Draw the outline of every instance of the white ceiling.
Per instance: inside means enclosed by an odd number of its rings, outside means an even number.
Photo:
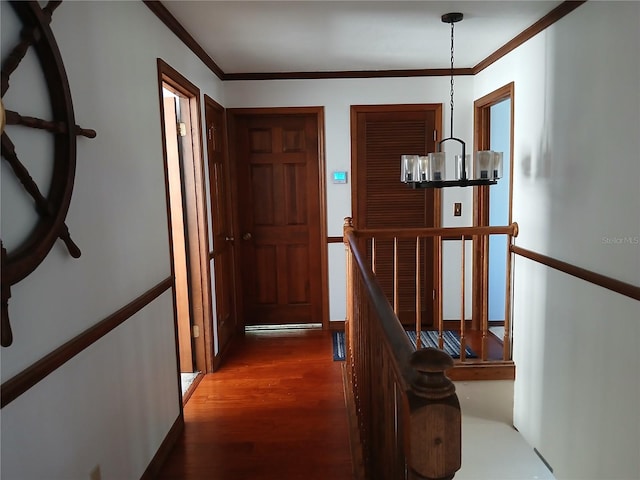
[[[225,73],[260,73],[429,69],[450,67],[450,25],[441,21],[442,13],[462,12],[466,18],[455,26],[455,68],[471,68],[558,6],[563,1],[530,0],[506,1],[347,1],[343,0],[263,1],[228,0],[224,1],[197,1],[173,0],[162,3]]]

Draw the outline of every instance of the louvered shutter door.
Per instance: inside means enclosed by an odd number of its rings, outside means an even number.
[[[429,151],[434,151],[433,133],[435,126],[435,111],[357,112],[357,207],[355,223],[358,228],[414,228],[434,226],[433,202],[434,189],[415,190],[400,182],[400,155],[405,154],[425,154]],[[400,317],[403,323],[412,324],[415,320],[415,240],[401,240],[398,247],[399,263],[399,303]],[[423,324],[430,324],[432,320],[433,258],[433,241],[423,241],[421,245],[421,290],[423,317]],[[393,305],[393,241],[377,241],[376,246],[376,274],[389,300]]]

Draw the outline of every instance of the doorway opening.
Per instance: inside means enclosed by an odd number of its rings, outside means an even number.
[[[180,387],[185,382],[195,387],[198,373],[212,371],[213,350],[210,278],[208,255],[207,217],[205,197],[204,171],[199,123],[200,115],[199,90],[178,73],[162,61],[158,60],[159,81],[161,100],[162,129],[172,274],[174,279],[174,304],[178,376]],[[192,388],[185,388],[182,397],[187,397]]]
[[[512,224],[512,159],[513,137],[514,88],[513,82],[477,100],[474,104],[475,140],[475,151],[491,149],[504,152],[504,164],[503,177],[497,185],[476,188],[475,201],[476,205],[474,223],[479,226],[502,226]],[[506,237],[493,237],[488,241],[474,241],[474,291],[479,293],[474,299],[474,324],[481,324],[483,319],[488,318],[490,330],[502,339],[505,311],[506,260],[508,254]],[[482,308],[481,298],[489,298]]]
[[[503,226],[509,224],[509,181],[511,177],[510,158],[510,114],[511,98],[506,98],[490,107],[490,140],[492,149],[504,152],[503,181],[489,188],[489,226]],[[489,238],[489,262],[488,285],[489,294],[488,303],[489,322],[499,323],[504,322],[506,277],[507,236],[494,236]],[[502,338],[502,332],[498,335]]]

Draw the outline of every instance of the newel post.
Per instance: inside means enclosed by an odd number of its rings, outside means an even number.
[[[406,453],[409,470],[409,478],[413,480],[445,480],[452,479],[461,466],[461,410],[454,384],[445,376],[445,370],[454,367],[453,359],[444,351],[432,348],[416,350],[410,357],[409,362],[414,372],[409,399],[410,411],[409,441],[410,451]]]
[[[346,269],[346,307],[345,330],[345,345],[350,353],[353,330],[352,329],[354,309],[354,297],[353,274],[352,256],[349,244],[348,233],[354,231],[352,217],[345,217],[343,227],[343,240],[345,247]]]

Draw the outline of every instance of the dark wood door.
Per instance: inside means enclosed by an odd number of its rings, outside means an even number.
[[[321,241],[321,208],[319,198],[319,161],[318,120],[315,114],[293,114],[258,114],[234,115],[233,139],[235,143],[239,230],[238,242],[242,277],[241,286],[245,325],[301,324],[322,322]]]
[[[236,330],[235,288],[234,267],[234,247],[233,230],[231,222],[230,199],[228,187],[229,182],[225,142],[226,136],[224,117],[224,108],[205,95],[205,108],[206,136],[208,155],[211,213],[212,247],[210,258],[213,262],[216,308],[215,310],[219,352],[223,352]]]
[[[357,228],[415,228],[439,226],[439,195],[435,189],[415,190],[400,182],[400,158],[402,154],[415,154],[424,155],[435,150],[435,140],[441,116],[441,105],[387,105],[383,106],[353,106],[351,111],[352,125],[352,169],[354,173],[353,200],[354,223]],[[415,323],[415,285],[416,273],[415,240],[399,240],[398,245],[399,296],[399,318],[404,323],[410,325]],[[421,246],[421,289],[422,321],[424,325],[432,325],[434,316],[433,288],[434,282],[434,241],[425,239]],[[375,273],[389,301],[393,304],[393,241],[376,241],[376,257]]]

